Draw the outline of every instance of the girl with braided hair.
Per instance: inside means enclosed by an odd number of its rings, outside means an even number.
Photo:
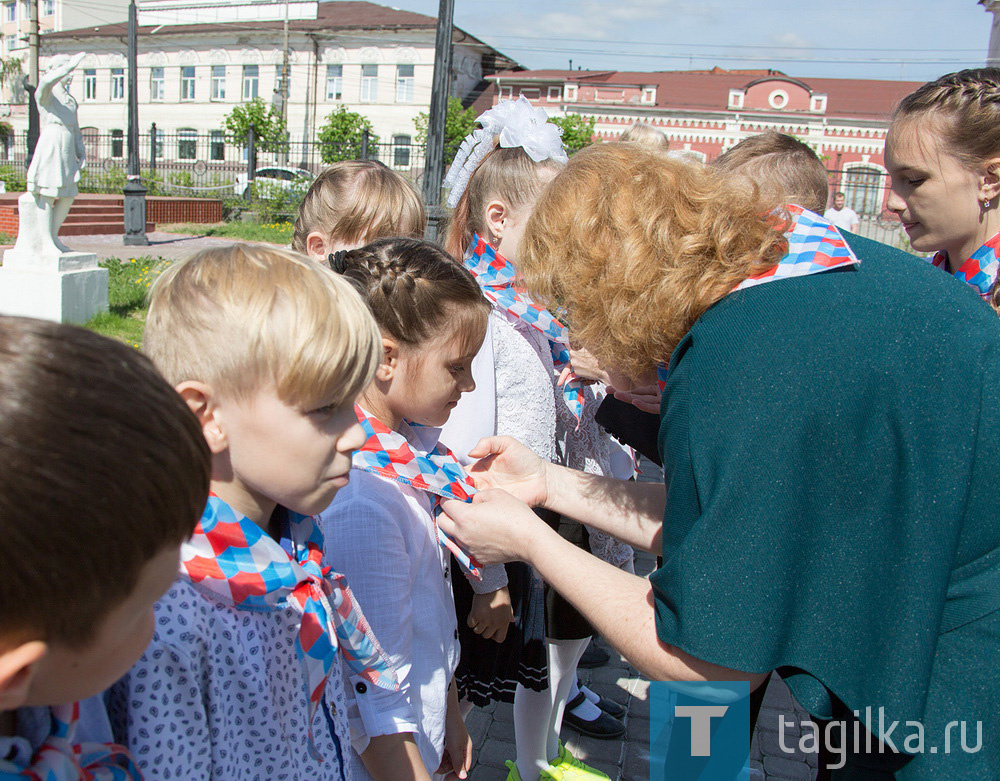
[[[914,249],[932,254],[930,262],[973,287],[979,295],[990,302],[1000,268],[1000,68],[978,68],[949,74],[926,84],[903,99],[896,110],[886,140],[886,165],[892,177],[892,189],[886,206],[899,217]]]
[[[336,556],[401,678],[400,692],[383,692],[353,676],[348,711],[354,750],[351,761],[353,778],[392,781],[466,777],[471,764],[471,742],[460,711],[454,675],[460,653],[451,582],[451,553],[471,578],[479,577],[479,567],[437,530],[436,515],[441,497],[470,500],[476,485],[437,436],[462,394],[475,389],[470,366],[484,339],[489,308],[472,276],[437,246],[419,239],[382,239],[362,248],[335,253],[333,268],[360,288],[381,330],[383,354],[373,382],[363,393],[355,412],[369,439],[354,456],[350,482],[321,517],[331,557]]]

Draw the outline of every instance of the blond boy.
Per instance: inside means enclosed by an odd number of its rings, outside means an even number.
[[[156,634],[145,654],[116,688],[111,709],[116,732],[148,773],[162,779],[337,779],[344,776],[342,759],[349,746],[338,653],[356,673],[377,685],[393,687],[396,683],[345,583],[322,562],[322,534],[310,516],[325,508],[347,480],[352,452],[365,440],[353,411],[353,401],[372,378],[378,361],[379,332],[360,297],[347,282],[321,266],[291,252],[237,245],[207,250],[169,268],[153,287],[145,340],[146,351],[197,417],[212,455],[212,496],[190,541],[182,547],[180,576],[158,603]]]

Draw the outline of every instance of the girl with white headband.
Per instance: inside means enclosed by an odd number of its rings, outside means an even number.
[[[574,379],[560,388],[557,376],[570,363],[566,330],[559,320],[513,285],[519,241],[538,195],[568,160],[559,128],[547,121],[547,114],[522,97],[517,101],[503,101],[478,119],[482,127],[466,138],[444,182],[451,189],[448,205],[454,209],[445,247],[473,273],[493,307],[484,344],[472,367],[477,389],[462,399],[441,435],[462,459],[480,438],[501,434],[514,435],[546,460],[605,475],[609,465],[609,443],[593,421],[598,405],[593,389]],[[558,733],[571,685],[575,684],[577,663],[594,632],[577,612],[553,593],[545,596],[530,566],[507,564],[508,588],[473,596],[465,582],[454,581],[463,657],[455,677],[466,702],[483,706],[492,700],[514,700],[516,761],[508,761],[508,781],[534,781],[539,778],[606,779],[606,775],[581,763],[559,742]],[[632,549],[601,533],[589,542],[621,566],[631,566]],[[512,601],[516,620],[502,644],[485,640],[492,633],[491,616]],[[558,525],[560,517],[551,515],[550,524]]]

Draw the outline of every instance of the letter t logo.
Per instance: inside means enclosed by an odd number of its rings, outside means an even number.
[[[713,717],[722,717],[727,711],[729,706],[720,705],[713,706],[678,705],[675,709],[675,717],[691,718],[691,756],[710,756],[711,730],[710,724]]]

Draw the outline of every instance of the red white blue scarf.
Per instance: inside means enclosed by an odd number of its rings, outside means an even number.
[[[516,270],[509,260],[500,255],[476,233],[466,252],[465,267],[473,274],[488,300],[511,315],[541,332],[548,340],[556,373],[560,373],[570,362],[568,329],[547,310],[534,302],[525,290],[515,287]],[[583,385],[572,373],[569,380],[563,386],[564,400],[576,419],[580,420],[584,406]]]
[[[430,452],[419,452],[401,433],[394,431],[356,404],[355,411],[367,439],[362,448],[354,453],[352,464],[353,468],[376,474],[430,493],[434,495],[433,506],[434,524],[439,544],[454,555],[459,564],[476,580],[481,580],[480,564],[438,527],[436,519],[441,510],[440,498],[450,498],[470,503],[477,490],[474,481],[454,455],[447,447],[439,442]]]
[[[975,288],[982,298],[987,299],[1000,271],[1000,232],[991,238],[954,272],[955,277]],[[948,253],[940,251],[929,258],[933,266],[947,270]]]
[[[762,273],[749,277],[733,288],[733,292],[769,282],[820,273],[830,270],[860,263],[848,244],[835,226],[822,216],[795,204],[790,204],[785,207],[791,221],[784,234],[788,244],[788,251],[774,266]],[[658,382],[661,394],[666,385],[667,365],[662,363],[657,366]]]
[[[79,714],[79,703],[73,703],[49,708],[52,722],[50,735],[34,753],[29,765],[21,766],[14,761],[0,758],[0,779],[32,779],[39,781],[141,781],[142,774],[125,748],[117,744],[75,743],[75,735]]]
[[[312,722],[331,674],[336,674],[336,657],[339,649],[350,669],[380,688],[399,690],[398,678],[368,624],[344,577],[323,563],[323,537],[320,525],[311,517],[288,512],[288,534],[294,554],[290,555],[256,523],[236,512],[219,497],[212,495],[190,541],[182,545],[181,570],[197,586],[207,590],[216,598],[245,610],[271,612],[291,608],[302,616],[295,647],[304,671],[309,709],[309,750],[320,761],[312,737]]]

